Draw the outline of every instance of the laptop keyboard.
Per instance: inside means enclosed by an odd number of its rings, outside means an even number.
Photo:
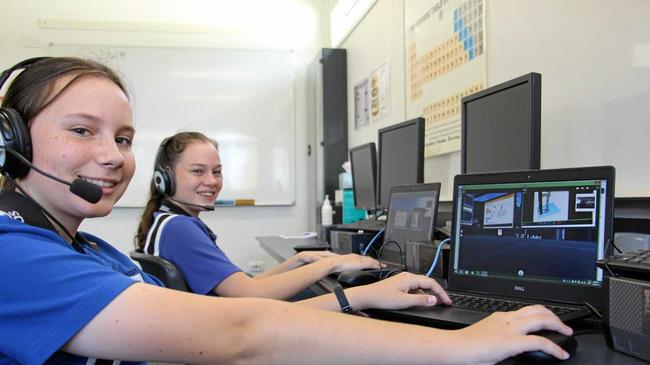
[[[386,220],[364,220],[355,222],[352,223],[336,225],[338,229],[353,230],[374,231],[377,232],[383,229],[386,224]]]
[[[449,295],[453,302],[453,307],[465,308],[488,313],[499,311],[513,311],[532,304],[522,302],[512,301],[492,298],[480,297],[450,293]],[[559,306],[552,306],[546,305],[545,307],[549,309],[558,316],[562,316],[574,312],[583,311],[579,308]]]

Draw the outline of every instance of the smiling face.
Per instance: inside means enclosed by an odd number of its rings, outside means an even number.
[[[188,144],[173,168],[176,181],[176,190],[172,198],[182,202],[200,205],[212,205],[217,197],[222,187],[222,167],[218,151],[212,143],[204,141],[198,141]],[[184,208],[194,216],[198,216],[202,208],[182,204]]]
[[[83,218],[103,216],[107,215],[124,192],[135,171],[135,162],[131,147],[134,131],[131,107],[125,94],[117,85],[105,78],[88,76],[73,82],[33,119],[29,125],[33,148],[33,164],[62,179],[69,181],[79,178],[101,185],[103,194],[99,203],[92,204],[69,192],[68,186],[53,181],[32,170],[18,182],[22,187],[71,231],[75,232]],[[56,82],[53,93],[55,96],[74,76],[64,76]]]

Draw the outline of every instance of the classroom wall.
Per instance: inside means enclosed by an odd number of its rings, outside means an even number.
[[[59,0],[55,1],[35,0],[16,2],[0,0],[0,65],[4,69],[27,57],[46,55],[48,43],[172,47],[201,47],[258,49],[267,48],[295,49],[294,93],[295,97],[296,202],[294,206],[271,207],[224,207],[200,216],[218,234],[220,246],[242,268],[247,269],[250,261],[262,260],[267,268],[275,261],[260,249],[254,236],[301,232],[307,230],[306,177],[306,85],[306,66],[316,57],[318,49],[327,45],[330,1],[310,0],[202,0],[168,0],[142,1],[120,0]],[[125,253],[132,249],[132,241],[141,209],[127,208],[116,208],[108,217],[85,220],[81,228],[105,238]],[[39,27],[38,19],[56,19],[57,29]],[[166,22],[168,32],[153,31]],[[153,168],[148,166],[138,166],[139,170]],[[115,30],[126,25],[127,31]]]
[[[553,168],[611,164],[617,168],[616,196],[650,196],[650,156],[646,149],[649,134],[650,96],[650,23],[646,20],[650,10],[650,2],[643,0],[608,1],[604,0],[501,0],[486,2],[487,68],[487,85],[491,86],[530,72],[542,73],[542,127],[541,168]],[[349,147],[377,141],[377,129],[408,119],[405,110],[404,19],[404,5],[407,0],[379,0],[341,45],[348,53]],[[359,130],[354,129],[353,86],[387,58],[391,63],[391,111],[389,115]],[[441,200],[451,200],[453,177],[460,169],[460,152],[425,159],[425,182],[442,181]]]

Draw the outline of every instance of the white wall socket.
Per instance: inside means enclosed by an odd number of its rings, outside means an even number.
[[[257,272],[257,273],[265,271],[264,270],[264,262],[262,261],[249,261],[248,264],[250,273],[251,272]]]

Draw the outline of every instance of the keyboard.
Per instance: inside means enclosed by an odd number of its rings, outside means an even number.
[[[614,272],[622,275],[643,276],[650,277],[650,249],[645,249],[614,256],[606,261],[608,267]],[[604,266],[603,262],[599,262],[600,267]]]
[[[360,230],[365,231],[377,232],[385,228],[386,220],[363,220],[355,222],[346,224],[341,224],[337,225],[337,229],[344,230],[352,230],[356,231]]]
[[[517,310],[525,306],[532,305],[528,303],[499,299],[473,296],[453,293],[448,294],[453,302],[453,307],[464,308],[489,313],[499,311],[504,312]],[[568,315],[574,312],[581,312],[585,309],[575,307],[555,306],[545,305],[545,307],[549,309],[559,317]]]

